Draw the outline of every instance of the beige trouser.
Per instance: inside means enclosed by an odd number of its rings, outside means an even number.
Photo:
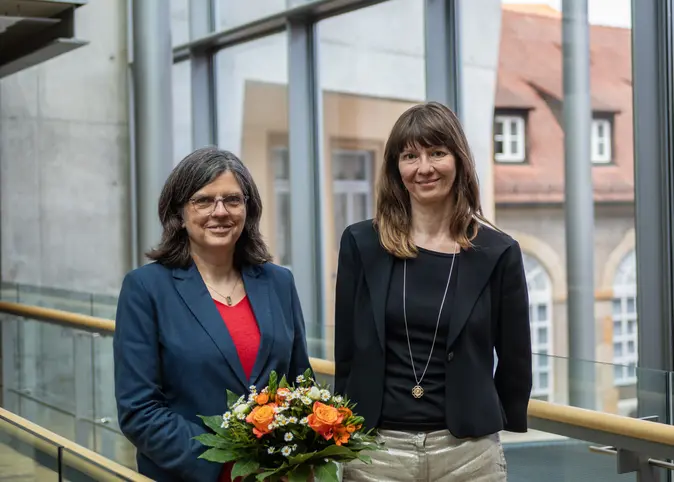
[[[343,482],[507,482],[506,462],[498,434],[476,439],[458,439],[452,436],[449,431],[419,432],[411,432],[380,430],[379,435],[387,450],[366,453],[372,457],[372,465],[357,461],[351,462],[343,467]]]

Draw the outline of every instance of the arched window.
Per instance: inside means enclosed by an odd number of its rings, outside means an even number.
[[[635,251],[631,250],[622,260],[618,266],[613,283],[613,344],[614,382],[618,385],[623,385],[636,383],[636,368],[638,356],[637,345],[637,328],[636,293],[636,262]]]
[[[533,381],[532,398],[547,400],[551,399],[553,383],[552,361],[549,357],[552,351],[552,284],[546,269],[533,257],[523,253],[523,258],[527,282],[529,298],[532,350],[534,354],[533,359]]]

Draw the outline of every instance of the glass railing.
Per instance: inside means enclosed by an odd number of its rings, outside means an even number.
[[[0,409],[0,479],[5,480],[50,482],[71,481],[122,481],[149,482],[149,479],[128,468],[111,461],[37,425],[4,409]]]
[[[110,321],[79,316],[74,324],[66,320],[76,315],[38,312],[32,307],[30,313],[20,309],[9,310],[2,308],[1,312],[3,336],[4,405],[10,410],[127,467],[135,467],[135,451],[121,434],[117,423],[112,378],[113,359],[111,336],[115,325]],[[660,424],[670,424],[672,375],[667,372],[537,354],[534,358],[534,375],[533,406],[539,402],[559,409],[576,406],[596,411],[591,413],[630,417],[654,417]],[[529,480],[595,482],[636,479],[635,473],[616,474],[617,454],[605,448],[621,438],[597,430],[569,432],[570,422],[551,423],[530,408],[530,431],[525,434],[501,433],[509,467],[509,480],[517,482]],[[334,364],[326,360],[313,360],[315,370],[322,381],[333,383]],[[628,446],[640,450],[653,447],[642,441]],[[39,305],[54,307],[46,296]],[[569,397],[569,382],[573,382],[574,397]],[[618,418],[610,422],[620,424],[629,419]],[[674,454],[674,434],[669,450]]]

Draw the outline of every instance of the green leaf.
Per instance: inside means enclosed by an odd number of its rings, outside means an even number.
[[[205,433],[193,438],[198,441],[204,445],[209,447],[222,448],[226,448],[227,444],[223,439],[216,435],[208,433]]]
[[[231,462],[237,459],[237,455],[229,451],[217,448],[210,448],[200,455],[198,458],[206,460],[210,462],[214,462],[223,464],[226,463]]]
[[[229,409],[231,409],[235,403],[239,400],[241,396],[229,390],[227,390],[227,405]]]
[[[287,462],[291,465],[296,465],[301,464],[307,461],[313,457],[317,455],[317,452],[310,452],[306,453],[301,453],[294,456],[289,457]]]
[[[262,482],[274,475],[276,472],[276,470],[270,470],[257,474],[256,479],[257,481]]]
[[[221,415],[209,416],[204,416],[198,415],[198,417],[202,419],[205,425],[218,435],[224,436],[226,433],[226,429],[222,428],[223,418]]]
[[[275,371],[271,371],[269,378],[268,386],[270,391],[271,392],[275,392],[278,385],[278,376],[276,372]]]
[[[339,482],[338,471],[338,467],[336,463],[331,462],[315,466],[314,467],[314,478],[315,482]]]
[[[284,374],[279,383],[279,388],[289,388],[289,384],[285,375]]]
[[[307,465],[300,465],[292,471],[288,473],[288,482],[307,482],[311,474],[311,466]]]
[[[320,451],[315,454],[314,458],[327,458],[337,456],[345,456],[354,455],[354,453],[351,449],[346,446],[331,445]]]
[[[240,477],[244,478],[253,473],[259,469],[259,463],[256,461],[248,460],[246,461],[240,461],[235,463],[232,470],[232,479],[235,479],[236,477]]]
[[[371,464],[372,462],[371,456],[359,453],[358,455],[358,459],[367,464]]]
[[[312,368],[307,368],[304,373],[303,376],[304,374],[305,379],[313,378],[313,373],[311,369]]]

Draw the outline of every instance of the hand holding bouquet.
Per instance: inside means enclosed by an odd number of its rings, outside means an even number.
[[[251,386],[249,396],[239,396],[228,391],[228,410],[224,415],[200,416],[206,425],[216,433],[199,435],[196,439],[209,448],[199,457],[213,462],[222,463],[235,462],[232,471],[232,478],[242,477],[247,481],[274,481],[306,482],[312,475],[317,482],[339,482],[337,463],[358,459],[370,464],[370,458],[362,452],[383,448],[372,433],[362,431],[363,418],[353,413],[354,405],[340,395],[332,394],[328,388],[320,385],[312,378],[311,371],[307,370],[304,375],[298,376],[294,384],[289,384],[284,376],[279,382],[277,373],[272,372],[267,386],[258,393],[255,387]]]

